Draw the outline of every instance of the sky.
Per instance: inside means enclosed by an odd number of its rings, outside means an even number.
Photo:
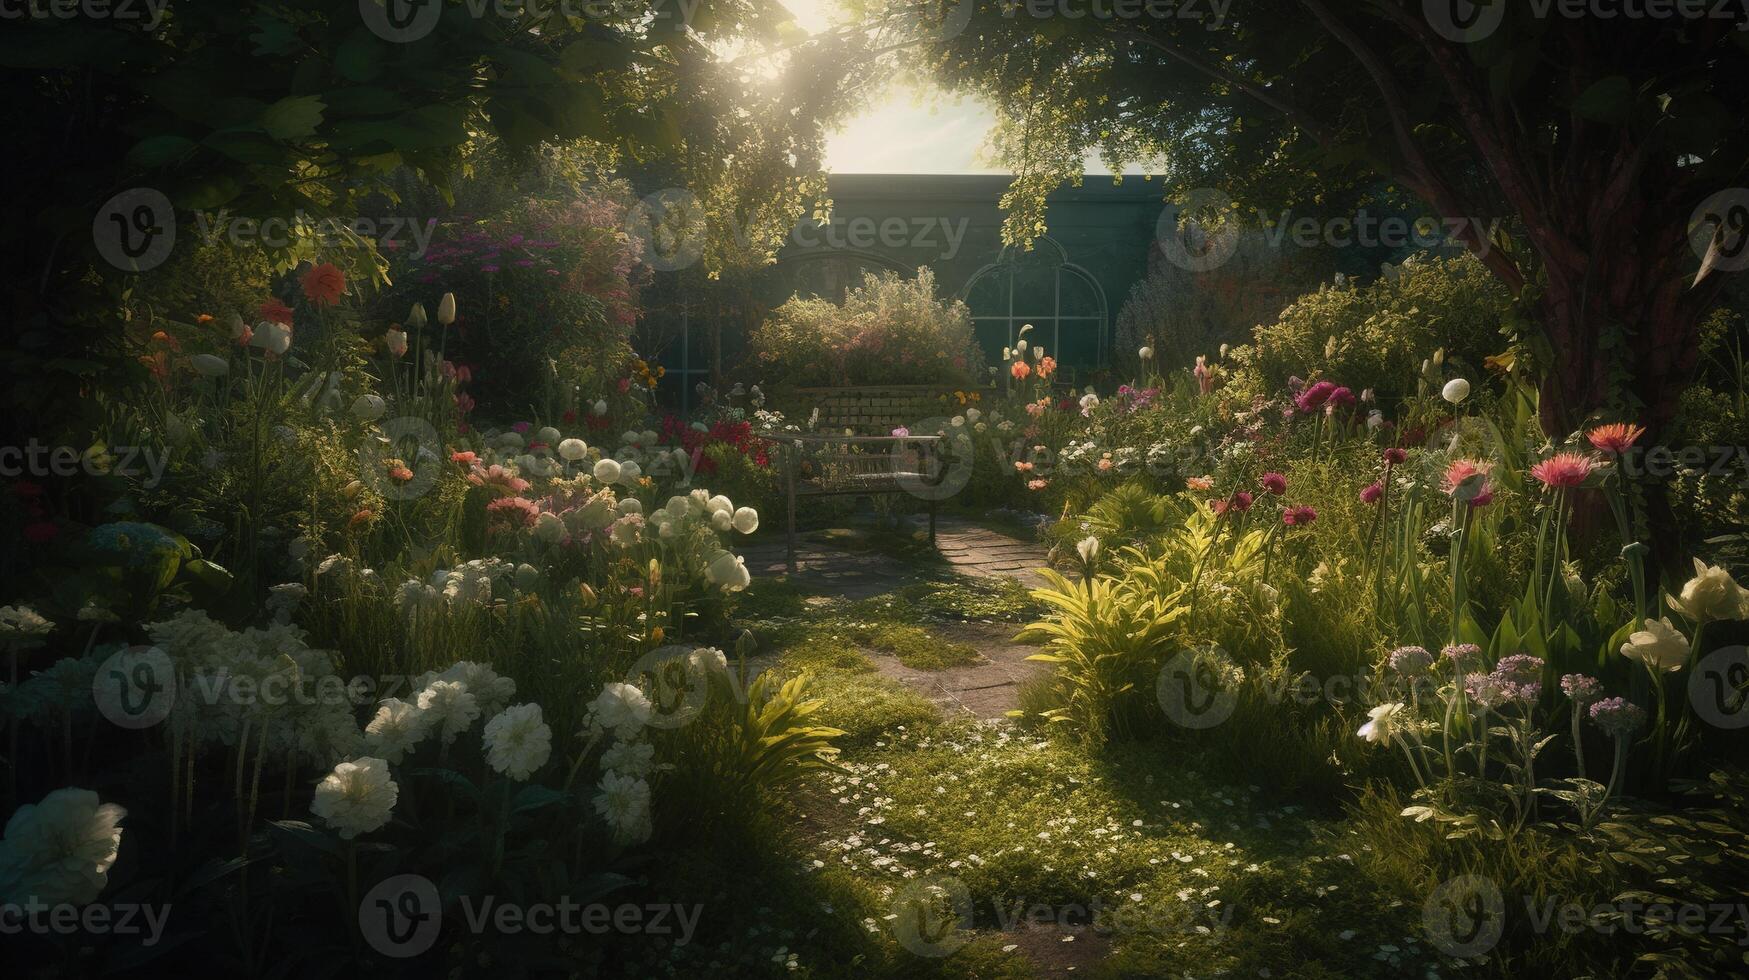
[[[984,147],[995,120],[990,108],[980,99],[951,95],[930,84],[919,90],[895,85],[871,101],[869,108],[851,119],[829,138],[825,163],[831,173],[1006,174],[1010,171],[992,166],[983,157]],[[836,9],[835,0],[780,0],[801,27],[812,33],[830,27]],[[1084,171],[1091,174],[1111,173],[1096,157],[1089,157]]]

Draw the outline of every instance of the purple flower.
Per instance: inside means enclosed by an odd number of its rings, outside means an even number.
[[[1620,697],[1613,697],[1598,701],[1590,707],[1589,714],[1593,723],[1608,734],[1618,739],[1630,736],[1642,727],[1647,719],[1644,710]]]
[[[1522,680],[1539,678],[1544,667],[1544,660],[1533,655],[1523,653],[1510,655],[1500,660],[1495,667],[1495,672],[1501,676]]]
[[[1502,685],[1498,678],[1491,674],[1471,673],[1464,679],[1464,690],[1473,701],[1485,708],[1494,708],[1509,701],[1510,694]]]
[[[1561,680],[1562,690],[1577,706],[1584,707],[1602,698],[1603,690],[1601,682],[1595,678],[1581,674],[1567,674]]]
[[[1460,669],[1468,661],[1473,661],[1481,656],[1481,649],[1474,644],[1465,643],[1445,646],[1441,652],[1441,656],[1449,660]]]
[[[1319,381],[1308,387],[1295,397],[1295,403],[1301,412],[1310,412],[1321,406],[1338,387],[1329,381]]]
[[[1412,677],[1424,673],[1433,663],[1433,657],[1425,648],[1418,646],[1404,646],[1394,650],[1389,654],[1388,663],[1391,670],[1405,677]]]

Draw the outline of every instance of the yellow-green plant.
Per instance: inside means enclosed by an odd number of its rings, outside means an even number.
[[[1027,659],[1056,664],[1063,695],[1063,705],[1043,713],[1053,723],[1072,725],[1081,737],[1094,742],[1127,729],[1122,712],[1114,709],[1159,663],[1178,634],[1177,622],[1185,612],[1183,587],[1163,588],[1171,579],[1160,574],[1158,563],[1144,561],[1137,563],[1149,574],[1091,578],[1073,582],[1052,571],[1044,570],[1049,586],[1032,591],[1033,596],[1054,611],[1021,631],[1016,639],[1023,642],[1044,640],[1048,649]],[[1126,555],[1142,558],[1134,549],[1126,549]]]

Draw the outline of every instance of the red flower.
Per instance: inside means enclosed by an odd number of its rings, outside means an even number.
[[[1283,513],[1282,519],[1284,524],[1290,526],[1303,526],[1308,525],[1315,521],[1317,516],[1316,510],[1310,506],[1288,507]]]
[[[1406,454],[1405,450],[1395,447],[1384,449],[1383,458],[1384,462],[1388,465],[1398,465],[1403,463],[1406,459]]]
[[[1224,515],[1230,511],[1240,513],[1248,511],[1252,504],[1254,499],[1251,493],[1244,491],[1237,491],[1229,498],[1225,500],[1215,501],[1213,505],[1214,512],[1218,515]]]
[[[59,526],[49,521],[35,521],[24,526],[22,530],[23,537],[28,541],[35,544],[45,544],[51,542],[59,536]]]
[[[276,297],[270,297],[260,305],[257,312],[259,319],[288,326],[292,325],[293,315],[292,309]]]
[[[1362,502],[1368,504],[1373,504],[1378,502],[1383,496],[1383,489],[1382,484],[1377,481],[1363,488],[1360,493],[1359,497]]]
[[[339,267],[331,263],[321,263],[313,266],[305,272],[301,279],[301,286],[307,300],[313,305],[320,307],[332,305],[347,291],[345,277]]]
[[[478,462],[478,455],[471,451],[456,451],[451,454],[451,461],[466,466],[472,466]]]
[[[1287,488],[1287,482],[1284,476],[1277,472],[1269,472],[1262,475],[1260,479],[1260,486],[1270,494],[1278,496],[1284,494]]]

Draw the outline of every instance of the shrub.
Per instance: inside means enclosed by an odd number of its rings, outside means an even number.
[[[981,362],[967,307],[957,300],[936,299],[933,272],[924,266],[914,279],[904,279],[892,272],[867,274],[862,285],[849,290],[842,306],[821,299],[793,298],[777,309],[749,335],[750,355],[757,375],[774,386],[909,384],[963,385],[971,381]]]
[[[1275,323],[1259,326],[1252,343],[1231,351],[1235,373],[1230,384],[1241,398],[1283,391],[1291,376],[1331,378],[1357,392],[1372,388],[1387,409],[1415,392],[1422,360],[1432,352],[1443,349],[1449,366],[1474,381],[1480,374],[1486,357],[1505,348],[1500,329],[1508,317],[1511,298],[1477,260],[1469,256],[1447,259],[1414,258],[1366,287],[1349,284],[1322,287],[1290,304]]]

